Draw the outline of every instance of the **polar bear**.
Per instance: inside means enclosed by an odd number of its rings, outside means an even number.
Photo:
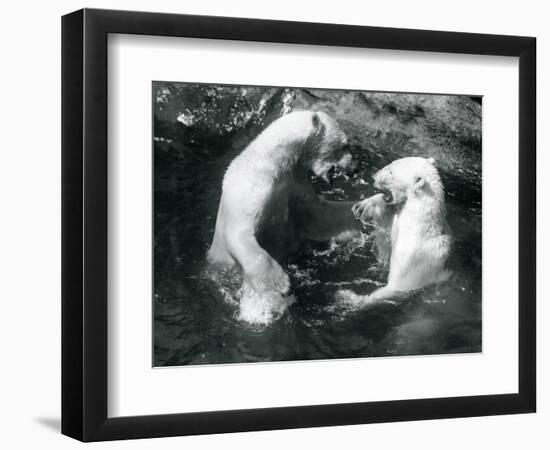
[[[353,213],[363,222],[371,223],[376,228],[374,242],[379,262],[390,269],[387,284],[369,295],[360,296],[350,291],[339,291],[338,296],[346,301],[358,304],[365,304],[400,295],[429,285],[446,281],[452,273],[447,268],[447,261],[451,251],[452,240],[451,233],[447,220],[443,185],[432,158],[406,157],[393,162],[374,174],[374,186],[382,192],[360,202],[353,206]]]
[[[316,195],[309,181],[309,171],[329,182],[335,172],[348,170],[353,167],[351,154],[344,149],[348,138],[333,118],[322,112],[300,111],[282,116],[270,125],[231,162],[224,176],[214,235],[207,257],[211,266],[236,266],[243,275],[239,317],[247,322],[268,323],[284,309],[285,301],[282,297],[290,291],[289,278],[279,263],[286,256],[297,249],[303,240],[323,241],[338,236],[350,236],[360,231],[360,226],[351,209],[353,202],[330,202]]]

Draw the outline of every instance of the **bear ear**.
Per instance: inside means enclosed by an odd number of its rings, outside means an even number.
[[[414,191],[416,192],[421,189],[422,189],[425,183],[425,181],[424,177],[420,176],[419,176],[415,178],[414,183]]]
[[[321,133],[323,129],[323,125],[319,116],[317,113],[314,113],[312,117],[312,123],[314,131],[314,134],[317,135],[321,134]]]
[[[428,159],[427,157],[427,161],[431,164],[434,165],[435,163],[435,159],[433,157],[429,157]]]

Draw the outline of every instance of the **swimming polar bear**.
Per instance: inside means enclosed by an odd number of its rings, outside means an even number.
[[[352,155],[343,149],[348,139],[335,120],[323,112],[300,111],[284,115],[270,125],[240,154],[230,164],[224,177],[214,236],[206,257],[212,266],[237,266],[244,277],[240,293],[240,319],[253,323],[269,323],[285,309],[289,302],[287,296],[290,286],[289,278],[279,263],[285,256],[298,249],[302,240],[324,241],[336,236],[350,236],[360,231],[360,226],[351,209],[353,202],[330,202],[316,195],[309,181],[309,171],[329,182],[334,171],[352,169]]]
[[[353,212],[361,221],[373,224],[376,229],[374,242],[379,263],[389,268],[388,283],[369,295],[358,295],[348,290],[338,292],[338,297],[345,301],[361,305],[400,295],[404,293],[447,280],[451,273],[446,267],[452,244],[451,232],[447,220],[443,185],[432,158],[406,157],[393,162],[374,174],[374,186],[384,192],[373,196],[354,205]]]

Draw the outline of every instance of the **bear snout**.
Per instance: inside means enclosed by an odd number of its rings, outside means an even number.
[[[374,182],[373,184],[376,188],[380,189],[382,188],[381,183],[382,182],[381,177],[382,179],[381,171],[377,171],[372,177]]]

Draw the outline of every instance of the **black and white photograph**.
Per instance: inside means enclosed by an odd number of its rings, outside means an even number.
[[[316,88],[208,84],[172,81],[152,82],[153,231],[153,367],[472,353],[482,352],[482,97],[455,93],[443,94],[322,89]]]

